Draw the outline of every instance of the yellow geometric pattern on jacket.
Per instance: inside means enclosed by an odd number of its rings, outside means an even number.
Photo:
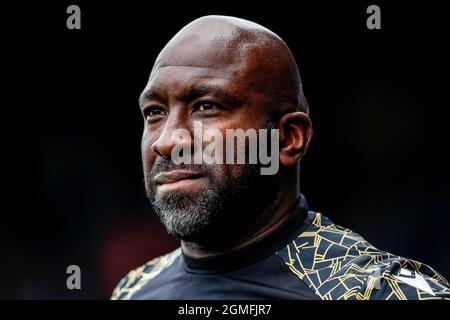
[[[142,266],[129,272],[118,284],[114,290],[111,297],[112,300],[128,300],[147,283],[158,275],[164,270],[170,266],[181,253],[181,246],[172,252],[162,256],[153,259],[148,262]]]
[[[377,249],[356,233],[333,223],[320,213],[310,212],[315,215],[309,227],[283,249],[277,253],[285,262],[289,269],[322,299],[326,300],[353,299],[361,300],[378,299],[390,299],[401,300],[414,299],[418,300],[439,299],[450,299],[449,284],[440,274],[425,264],[388,253]],[[407,283],[413,277],[413,286]],[[410,275],[409,280],[405,275],[405,273]]]

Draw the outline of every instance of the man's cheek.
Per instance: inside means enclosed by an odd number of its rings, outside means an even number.
[[[146,174],[148,174],[153,166],[155,159],[156,154],[155,154],[151,148],[152,144],[149,139],[145,139],[143,138],[141,145],[141,150],[142,162],[145,175]]]
[[[153,136],[155,135],[148,134],[146,130],[144,130],[144,131],[141,142],[141,150],[143,159],[145,157],[152,156],[150,155],[155,154],[152,148],[153,143],[156,141],[157,137]]]

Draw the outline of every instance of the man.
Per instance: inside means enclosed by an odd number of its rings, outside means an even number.
[[[305,154],[312,137],[312,127],[297,65],[288,47],[277,35],[260,25],[238,18],[219,16],[206,16],[192,22],[179,31],[160,53],[152,69],[148,83],[140,98],[140,105],[145,122],[142,140],[142,155],[147,195],[168,232],[181,240],[181,247],[171,253],[152,260],[124,277],[113,292],[112,299],[435,299],[450,298],[448,282],[427,265],[376,249],[357,234],[334,224],[322,214],[310,211],[299,187],[300,158]],[[262,174],[262,161],[255,163],[231,163],[219,160],[213,163],[180,161],[174,157],[197,156],[205,142],[184,136],[178,139],[178,130],[192,134],[199,122],[202,126],[200,131],[215,130],[226,136],[230,129],[275,129],[276,135],[264,136],[262,140],[270,141],[278,166],[275,174]],[[250,156],[250,149],[239,150],[235,146],[234,151]],[[219,146],[217,154],[224,150]]]

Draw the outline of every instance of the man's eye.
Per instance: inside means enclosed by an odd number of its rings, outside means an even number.
[[[146,120],[150,120],[150,118],[157,116],[164,115],[165,113],[163,109],[158,107],[148,107],[150,108],[146,108],[143,113],[144,113],[144,117]]]
[[[218,106],[216,104],[207,102],[203,102],[198,104],[197,109],[199,111],[205,111],[209,110],[218,109]]]

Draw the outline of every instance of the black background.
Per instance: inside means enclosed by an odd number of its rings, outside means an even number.
[[[308,200],[311,209],[322,212],[337,223],[353,229],[379,248],[429,264],[448,278],[450,274],[449,242],[447,232],[449,225],[448,183],[441,174],[439,164],[430,165],[429,159],[434,150],[426,131],[430,121],[430,105],[435,103],[432,81],[432,50],[433,28],[430,8],[422,4],[405,3],[394,5],[377,2],[329,3],[307,1],[258,3],[253,5],[246,2],[194,2],[180,5],[173,2],[117,3],[92,3],[79,1],[54,4],[45,3],[19,4],[4,10],[4,74],[11,100],[3,100],[3,135],[4,185],[0,241],[1,261],[0,298],[107,299],[115,283],[129,270],[177,246],[177,242],[167,236],[157,221],[144,194],[140,154],[140,139],[143,123],[137,102],[158,52],[179,29],[192,20],[205,14],[222,14],[242,17],[264,25],[278,34],[287,42],[297,59],[315,130],[312,145],[302,162],[301,187]],[[82,290],[67,290],[66,285],[66,267],[72,264],[80,265],[82,272]],[[366,9],[371,3],[381,6],[382,30],[368,30]],[[81,30],[68,30],[66,9],[72,3],[81,7]]]

